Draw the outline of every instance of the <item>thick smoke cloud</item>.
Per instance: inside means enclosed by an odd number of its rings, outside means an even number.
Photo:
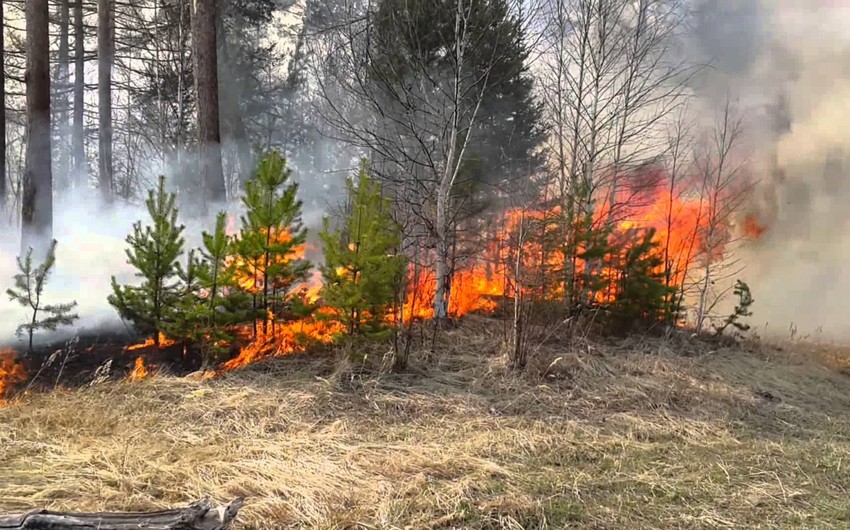
[[[762,334],[787,336],[792,325],[803,333],[826,339],[850,339],[850,326],[846,318],[850,305],[850,257],[850,136],[845,125],[850,114],[850,25],[850,2],[769,0],[703,0],[696,5],[698,27],[694,33],[694,47],[705,56],[714,59],[714,67],[702,76],[701,95],[715,103],[728,93],[747,115],[747,136],[753,148],[750,169],[758,175],[759,185],[753,206],[768,231],[760,240],[745,245],[739,253],[747,267],[743,275],[750,285],[757,301],[752,320]]]

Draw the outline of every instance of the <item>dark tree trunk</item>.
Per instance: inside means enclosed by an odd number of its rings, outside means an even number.
[[[84,83],[85,53],[85,33],[83,9],[83,0],[75,0],[74,5],[75,47],[74,90],[74,103],[72,140],[73,162],[73,174],[76,186],[82,188],[87,186],[87,165],[85,157],[84,120],[84,105],[85,87]]]
[[[70,513],[39,510],[22,515],[0,516],[0,530],[84,530],[88,529],[111,530],[127,530],[133,528],[146,528],[150,530],[226,530],[230,527],[243,503],[240,498],[227,505],[214,509],[210,501],[200,501],[185,508],[155,512],[139,513]]]
[[[4,214],[6,210],[7,198],[6,155],[6,124],[5,71],[5,43],[3,27],[5,22],[4,15],[4,9],[2,0],[0,0],[0,214]]]
[[[196,84],[197,92],[199,149],[201,177],[205,192],[205,200],[212,203],[226,201],[226,190],[222,165],[220,123],[219,114],[217,59],[216,0],[196,0],[194,16],[192,20]]]
[[[29,247],[45,250],[52,237],[53,211],[53,183],[51,167],[51,133],[49,51],[49,0],[26,0],[26,75],[27,136],[26,165],[23,181],[22,212],[22,249],[25,253]]]
[[[67,140],[67,133],[69,125],[69,108],[68,87],[70,60],[69,42],[70,16],[70,0],[59,0],[59,39],[58,62],[53,87],[57,114],[55,126],[57,143],[55,147],[57,154],[57,162],[55,178],[58,187],[63,189],[72,187],[69,146]]]
[[[240,90],[231,67],[232,64],[222,18],[222,14],[219,10],[216,19],[216,24],[218,51],[218,64],[222,75],[219,80],[220,100],[220,118],[225,130],[229,131],[236,158],[236,185],[230,189],[237,193],[244,188],[245,182],[251,178],[255,165],[253,158],[252,151],[240,104]]]
[[[113,23],[114,7],[114,0],[98,0],[98,74],[99,116],[99,184],[102,196],[107,202],[112,200],[113,176],[113,138],[112,115],[112,72],[114,56],[114,27]]]

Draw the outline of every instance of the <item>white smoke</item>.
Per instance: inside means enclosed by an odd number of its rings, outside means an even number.
[[[760,180],[757,206],[768,229],[763,238],[744,247],[739,254],[746,264],[742,277],[749,282],[756,300],[751,321],[762,334],[787,336],[792,326],[802,333],[830,339],[850,339],[850,326],[845,319],[850,302],[843,294],[850,289],[850,180],[850,140],[845,123],[850,111],[850,36],[845,29],[850,25],[850,2],[777,0],[703,0],[695,7],[705,15],[696,19],[704,24],[695,31],[695,43],[707,57],[713,58],[714,67],[700,79],[703,98],[717,100],[729,93],[747,114],[748,140],[754,147],[752,165]]]

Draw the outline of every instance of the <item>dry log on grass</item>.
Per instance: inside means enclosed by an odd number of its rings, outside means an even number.
[[[213,508],[211,501],[203,500],[192,504],[185,508],[154,512],[130,513],[77,513],[37,510],[22,515],[0,516],[0,529],[5,530],[94,530],[128,530],[135,529],[158,530],[227,530],[235,518],[243,503],[243,499],[237,499],[227,505]]]

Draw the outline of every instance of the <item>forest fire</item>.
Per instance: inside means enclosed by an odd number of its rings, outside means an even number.
[[[656,170],[637,180],[654,183],[637,190],[622,190],[614,213],[609,210],[610,201],[600,201],[590,216],[576,215],[568,223],[559,206],[536,209],[509,209],[500,214],[493,229],[481,231],[479,252],[464,250],[465,258],[450,259],[453,269],[448,287],[448,315],[455,319],[471,313],[491,313],[512,300],[515,292],[550,301],[564,300],[568,293],[606,304],[620,299],[623,277],[633,271],[623,264],[635,258],[630,251],[640,247],[656,281],[665,282],[665,288],[683,289],[699,256],[722,256],[731,229],[726,222],[715,223],[710,249],[707,241],[709,224],[704,201],[664,187],[664,175]],[[305,258],[309,246],[302,237],[284,229],[243,235],[237,232],[233,217],[226,228],[234,249],[225,261],[231,283],[221,288],[222,296],[241,291],[247,298],[248,323],[243,319],[229,325],[227,332],[230,338],[216,340],[213,346],[221,352],[238,350],[238,354],[219,364],[216,373],[238,369],[259,361],[302,352],[315,345],[332,343],[339,335],[356,328],[343,323],[348,316],[323,298],[323,277],[319,269],[310,270]],[[432,267],[408,264],[405,297],[401,307],[383,314],[388,326],[433,319],[436,284]],[[156,337],[124,348],[128,352],[172,346],[177,342],[161,333]],[[144,356],[138,356],[128,380],[137,382],[151,375]],[[196,338],[184,343],[185,348],[206,351]],[[363,307],[356,310],[360,318],[369,315]],[[594,287],[576,286],[578,282],[593,282]],[[744,232],[754,232],[754,225],[744,225]]]
[[[5,403],[5,398],[12,385],[26,381],[27,375],[25,368],[17,359],[16,353],[11,350],[0,350],[0,407]]]
[[[556,299],[564,295],[565,286],[551,283],[553,278],[566,277],[558,272],[572,267],[577,274],[587,270],[588,261],[580,257],[568,266],[565,261],[561,208],[555,207],[547,210],[507,210],[483,252],[456,270],[452,277],[449,299],[449,315],[455,318],[473,312],[491,312],[498,307],[500,298],[511,297],[519,258],[521,293],[533,292],[548,299]],[[713,258],[723,257],[725,235],[729,230],[725,222],[714,226],[720,234],[709,250],[705,238],[709,227],[705,202],[699,198],[689,199],[658,184],[637,192],[624,191],[615,215],[610,216],[617,220],[606,241],[616,250],[598,264],[597,276],[612,286],[598,291],[596,301],[611,301],[616,297],[617,265],[640,240],[640,234],[647,230],[654,230],[655,256],[659,264],[653,272],[666,277],[667,284],[682,289],[698,256],[710,252]],[[408,293],[403,310],[404,320],[433,318],[433,299],[436,289],[433,275],[410,268]],[[606,201],[593,213],[593,227],[600,228],[609,220],[609,209]],[[660,181],[661,177],[654,174],[646,179]],[[751,233],[755,224],[744,230]],[[517,251],[517,241],[521,241],[521,249]],[[581,257],[584,247],[576,252]]]

